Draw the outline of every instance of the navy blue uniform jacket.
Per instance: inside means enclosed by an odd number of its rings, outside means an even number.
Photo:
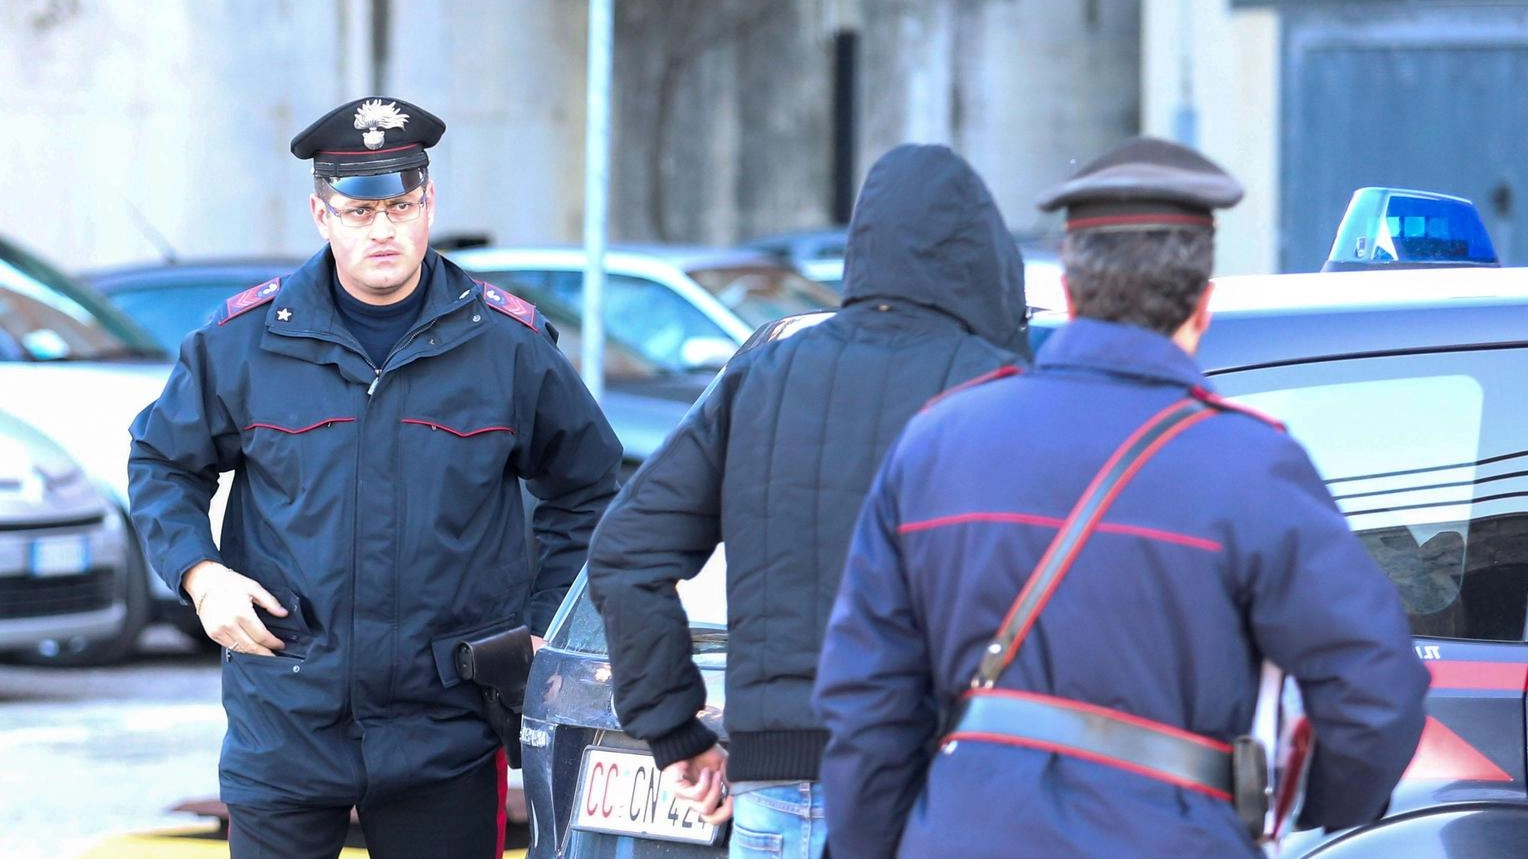
[[[938,706],[967,689],[983,650],[1072,505],[1116,446],[1149,417],[1206,381],[1187,354],[1165,337],[1131,326],[1080,319],[1057,332],[1043,347],[1032,372],[962,390],[914,418],[884,464],[860,517],[826,639],[814,701],[831,731],[822,772],[834,859],[889,856],[1118,857],[1259,856],[1228,802],[1105,764],[1028,748],[967,741],[931,756]],[[1414,654],[1400,598],[1352,534],[1300,445],[1255,416],[1225,412],[1193,426],[1164,446],[1122,491],[1060,585],[997,685],[1089,702],[1228,742],[1250,728],[1261,659],[1270,658],[1297,678],[1319,748],[1310,773],[1306,820],[1332,828],[1364,823],[1380,815],[1421,734],[1427,675]]]
[[[427,290],[419,319],[378,369],[340,320],[332,303],[333,259],[327,248],[292,275],[232,298],[217,319],[188,336],[162,396],[135,420],[129,469],[133,519],[155,569],[177,590],[187,569],[208,558],[257,580],[280,599],[302,601],[293,641],[277,658],[225,652],[222,693],[229,720],[220,769],[223,800],[230,803],[294,802],[345,805],[461,774],[493,753],[497,743],[479,712],[478,693],[454,672],[450,650],[457,640],[523,623],[543,632],[581,565],[593,525],[613,494],[621,447],[535,308],[492,287],[483,287],[432,251],[427,253],[420,287]],[[212,542],[208,510],[220,471],[236,472],[218,549]],[[530,576],[521,479],[539,499],[534,522],[541,549],[539,573]]]

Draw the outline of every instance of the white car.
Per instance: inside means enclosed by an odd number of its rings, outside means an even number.
[[[170,357],[146,333],[94,293],[31,254],[0,239],[0,409],[41,432],[66,452],[121,512],[128,508],[126,463],[129,451],[129,425],[139,411],[158,396],[171,369]],[[158,618],[184,625],[195,618],[157,577],[148,572],[135,538],[127,541],[135,557],[131,568],[140,571],[126,582],[126,616],[117,634],[96,641],[78,636],[47,642],[40,655],[60,664],[106,664],[131,655],[143,626]]]
[[[835,293],[759,252],[705,248],[617,247],[606,252],[605,322],[613,338],[633,346],[671,371],[718,368],[759,326],[785,316],[839,305]],[[585,251],[580,247],[471,248],[450,253],[452,260],[474,274],[539,306],[561,307],[578,314],[582,310]]]

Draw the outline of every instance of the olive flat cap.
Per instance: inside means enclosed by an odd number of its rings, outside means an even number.
[[[342,104],[321,117],[291,140],[291,153],[300,159],[313,159],[313,175],[326,180],[335,191],[353,199],[378,200],[399,196],[423,184],[429,159],[425,150],[439,142],[446,128],[442,121],[428,112],[403,100],[373,96]]]
[[[1091,229],[1132,230],[1214,226],[1213,209],[1231,207],[1243,197],[1243,187],[1223,169],[1192,149],[1157,138],[1139,137],[1128,139],[1081,169],[1069,179],[1041,195],[1036,204],[1043,212],[1066,208],[1068,232]]]

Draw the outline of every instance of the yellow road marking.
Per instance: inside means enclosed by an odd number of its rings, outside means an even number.
[[[77,859],[209,859],[228,856],[227,842],[218,839],[195,837],[214,830],[205,828],[171,830],[153,833],[114,836],[106,839]],[[345,848],[340,853],[341,859],[367,859],[368,853],[363,849]],[[523,859],[527,852],[523,848],[504,852],[505,859]]]

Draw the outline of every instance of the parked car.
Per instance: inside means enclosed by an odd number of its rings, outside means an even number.
[[[832,227],[815,230],[806,230],[759,237],[742,243],[740,247],[770,254],[782,263],[793,267],[806,277],[828,287],[837,293],[842,294],[847,236],[847,228]],[[1026,301],[1034,309],[1064,310],[1066,306],[1059,259],[1060,241],[1051,236],[1013,233],[1024,258]]]
[[[1528,839],[1528,782],[1524,776],[1528,679],[1528,415],[1528,269],[1477,268],[1239,277],[1216,280],[1212,323],[1197,358],[1220,392],[1281,419],[1306,447],[1358,536],[1396,586],[1408,610],[1417,650],[1433,675],[1426,732],[1383,821],[1343,833],[1299,832],[1287,837],[1281,855],[1345,859],[1352,856],[1427,857],[1518,854]],[[659,780],[643,744],[622,733],[613,712],[603,626],[580,579],[556,618],[532,667],[522,740],[535,837],[529,856],[715,857],[725,852]],[[724,571],[716,562],[682,589],[692,624],[694,656],[709,689],[701,720],[721,734],[726,650]],[[1060,313],[1040,313],[1031,322],[1037,344],[1065,320]],[[619,759],[621,776],[597,765]],[[779,335],[765,330],[754,342]]]
[[[127,618],[126,587],[129,576],[142,576],[140,571],[128,567],[137,560],[122,511],[68,454],[36,429],[0,411],[0,653],[43,650],[116,637]]]
[[[176,355],[184,335],[210,320],[227,298],[247,288],[293,271],[305,262],[300,258],[271,257],[263,258],[212,259],[130,265],[81,273],[80,278],[105,295],[111,303],[151,334],[167,353]]]
[[[148,334],[94,292],[24,249],[0,238],[0,409],[38,430],[62,448],[110,498],[119,511],[126,511],[128,426],[138,411],[159,394],[170,369],[169,356]],[[191,614],[168,589],[146,570],[136,539],[130,539],[130,568],[139,571],[124,582],[126,615],[116,634],[94,640],[78,637],[49,641],[34,656],[51,664],[105,664],[132,654],[144,625],[157,618],[184,621]]]
[[[605,320],[611,336],[639,350],[669,370],[717,369],[760,325],[785,316],[838,305],[837,295],[763,254],[749,251],[634,246],[613,248],[606,256]],[[503,287],[540,306],[560,305],[576,313],[582,312],[585,254],[582,248],[476,248],[453,253],[450,258],[479,277]]]

